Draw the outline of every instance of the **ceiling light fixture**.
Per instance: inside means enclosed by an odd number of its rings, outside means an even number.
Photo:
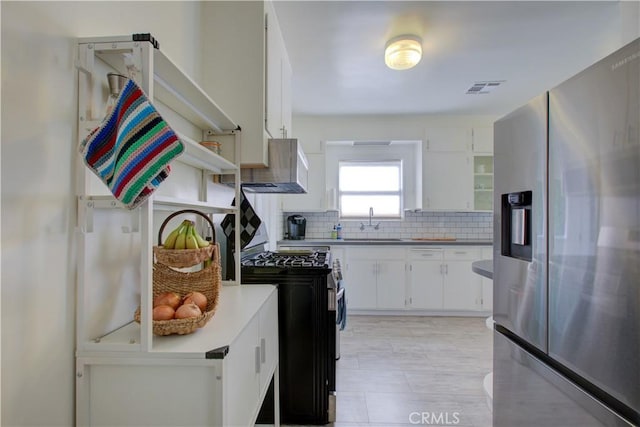
[[[395,70],[405,70],[413,67],[420,62],[422,55],[421,39],[419,37],[410,35],[403,35],[392,39],[388,41],[385,50],[385,62],[388,67]]]

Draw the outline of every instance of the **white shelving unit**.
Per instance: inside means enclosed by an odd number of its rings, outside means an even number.
[[[240,166],[197,143],[213,138],[234,143],[235,159],[240,159],[240,129],[199,86],[161,51],[151,36],[143,35],[85,38],[78,39],[78,137],[80,142],[101,122],[108,93],[106,73],[115,72],[133,78],[185,145],[185,151],[172,165],[172,171],[166,182],[179,175],[166,192],[159,192],[164,185],[137,209],[127,210],[85,165],[79,153],[77,161],[77,279],[76,416],[80,425],[126,425],[137,420],[146,425],[162,424],[173,417],[180,417],[182,425],[241,425],[253,423],[272,377],[277,388],[277,291],[272,285],[240,287],[240,233],[235,233],[235,281],[223,282],[216,314],[206,326],[188,336],[154,336],[152,330],[153,249],[161,223],[174,211],[194,209],[206,215],[235,214],[235,229],[240,230],[240,207],[208,201],[209,195],[216,198],[223,185],[214,183],[213,175],[235,174],[235,199],[240,200]],[[205,399],[216,410],[192,408],[184,415],[146,395],[160,389],[177,389],[167,381],[183,381],[191,376],[191,395],[178,392],[169,397],[180,402],[179,407],[189,408],[196,399]],[[142,311],[140,324],[132,319],[137,306]],[[158,369],[168,372],[168,376],[154,376]],[[240,398],[248,393],[255,398],[250,402]],[[232,383],[240,375],[244,382],[240,385]],[[228,347],[236,347],[227,357]],[[127,394],[124,389],[140,391]]]
[[[159,227],[153,213],[192,208],[207,214],[235,214],[240,211],[234,206],[217,206],[207,201],[207,190],[213,174],[236,174],[235,182],[239,182],[239,166],[202,146],[195,139],[207,140],[210,136],[233,138],[238,151],[240,135],[239,128],[198,85],[154,45],[155,41],[148,35],[142,35],[142,40],[134,41],[138,36],[83,38],[78,41],[79,90],[78,95],[78,132],[80,141],[101,122],[106,98],[106,72],[116,72],[134,79],[184,143],[185,151],[176,161],[198,170],[201,175],[199,197],[191,199],[184,199],[152,195],[141,207],[128,213],[131,218],[130,233],[138,233],[140,237],[139,295],[142,314],[140,336],[117,343],[104,338],[112,332],[118,336],[117,332],[127,324],[126,317],[119,321],[117,308],[101,330],[95,310],[97,302],[88,301],[99,293],[108,296],[108,288],[97,293],[90,260],[89,253],[97,210],[112,209],[123,210],[122,204],[103,188],[95,184],[96,178],[87,170],[79,158],[78,213],[79,246],[78,267],[78,350],[94,350],[96,346],[137,351],[151,351],[153,338],[150,319],[152,308],[152,248],[155,242],[154,231]],[[235,277],[240,277],[240,267],[237,261]],[[241,190],[238,184],[235,189],[237,201]],[[236,229],[239,229],[239,215],[236,215]],[[239,236],[236,236],[236,248],[240,247]],[[106,282],[103,287],[114,286]],[[90,330],[86,324],[95,325]]]

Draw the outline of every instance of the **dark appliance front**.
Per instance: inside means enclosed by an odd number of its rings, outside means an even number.
[[[280,400],[280,421],[285,424],[311,424],[320,425],[332,422],[335,416],[335,400],[336,308],[331,301],[336,289],[329,269],[329,253],[300,254],[264,252],[242,262],[241,275],[243,285],[271,283],[278,284]],[[274,423],[273,414],[266,405],[258,416],[258,423]]]

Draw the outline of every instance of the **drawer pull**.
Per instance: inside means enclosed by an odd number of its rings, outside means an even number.
[[[266,359],[266,340],[265,338],[261,338],[260,353],[260,355],[261,363],[265,363]]]
[[[260,358],[260,346],[256,346],[255,349],[255,373],[258,374],[260,373],[260,365],[261,367]]]

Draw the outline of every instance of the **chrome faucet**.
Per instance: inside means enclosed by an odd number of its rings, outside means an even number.
[[[370,207],[369,212],[369,222],[368,227],[372,227],[376,230],[380,229],[379,228],[379,223],[375,225],[372,224],[372,218],[374,213],[373,211],[373,207]],[[365,228],[365,224],[361,223],[360,228],[360,229],[362,232]]]

